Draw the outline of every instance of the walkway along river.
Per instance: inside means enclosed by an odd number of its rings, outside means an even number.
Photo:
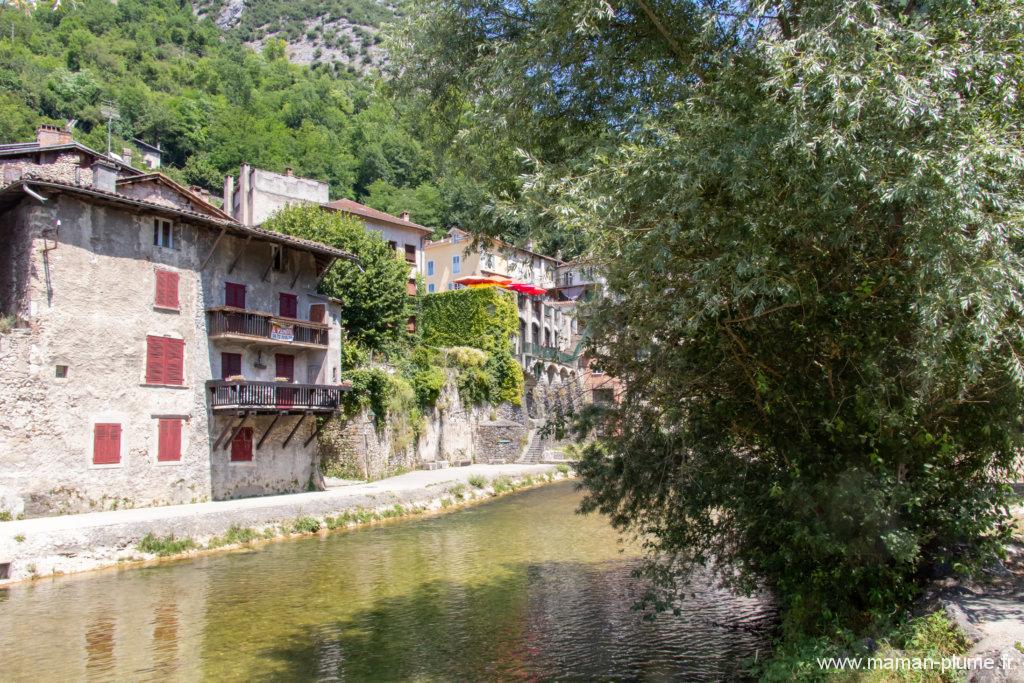
[[[0,657],[3,680],[427,680],[568,679],[717,680],[735,678],[744,660],[765,651],[769,610],[756,600],[739,598],[699,585],[679,616],[663,615],[650,623],[631,608],[644,586],[630,575],[640,559],[638,549],[621,543],[602,517],[575,515],[580,496],[570,481],[534,489],[448,514],[144,568],[51,579],[0,590]]]

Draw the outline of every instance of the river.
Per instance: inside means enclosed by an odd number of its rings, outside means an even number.
[[[697,584],[679,616],[663,615],[649,622],[631,608],[643,589],[640,580],[630,577],[641,556],[634,546],[623,544],[601,516],[574,514],[581,495],[566,481],[519,493],[452,513],[153,566],[57,578],[0,590],[0,679],[5,681],[96,680],[324,680],[437,681],[540,680],[720,680],[737,678],[745,660],[766,651],[765,629],[771,618],[765,605]]]

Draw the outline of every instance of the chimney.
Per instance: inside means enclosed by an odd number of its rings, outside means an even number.
[[[122,151],[122,159],[126,165],[131,166],[132,164],[132,149],[128,147],[124,147]]]
[[[92,164],[91,168],[93,175],[93,189],[113,193],[116,189],[117,170],[115,165],[105,160],[98,160]]]
[[[207,203],[211,203],[212,196],[210,192],[203,187],[196,185],[190,185],[189,190],[194,194],[198,196]]]
[[[224,180],[223,199],[223,211],[234,217],[233,199],[234,197],[234,180],[233,176],[226,176]]]
[[[402,211],[400,214],[400,219],[404,221],[409,221],[410,219],[410,212],[408,211]]]
[[[292,177],[293,175],[293,168],[291,167],[286,167],[285,170],[284,175],[288,177]]]
[[[247,163],[243,162],[240,167],[239,184],[238,188],[239,196],[238,204],[239,208],[238,212],[234,216],[237,221],[246,226],[252,225],[251,220],[251,206],[252,198],[250,194],[251,172],[250,167]]]
[[[46,147],[67,144],[72,142],[72,135],[70,131],[62,129],[52,125],[43,124],[38,127],[36,140],[40,147]]]

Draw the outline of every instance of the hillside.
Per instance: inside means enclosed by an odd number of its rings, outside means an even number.
[[[211,21],[198,18],[187,4],[172,0],[80,0],[52,10],[47,6],[32,12],[0,8],[0,142],[32,139],[38,123],[62,125],[74,119],[74,138],[96,149],[107,149],[107,113],[113,111],[111,148],[117,152],[137,138],[164,148],[164,171],[183,183],[200,185],[219,195],[225,174],[236,173],[241,161],[279,172],[290,166],[298,174],[330,182],[332,198],[349,197],[393,213],[408,209],[420,223],[435,226],[459,221],[451,214],[460,193],[436,166],[434,155],[422,144],[416,115],[383,94],[374,75],[359,76],[324,62],[308,67],[289,63],[275,42],[260,53],[247,47],[241,37],[255,25],[274,26],[256,12],[244,12],[226,35]],[[360,21],[383,20],[382,11],[353,14]],[[286,5],[267,1],[258,6],[261,12]]]
[[[236,37],[249,47],[261,51],[271,39],[285,40],[288,60],[307,65],[318,63],[336,65],[354,73],[365,73],[382,65],[387,59],[380,47],[382,25],[396,17],[396,5],[375,0],[328,0],[324,2],[313,0],[196,0],[193,4],[197,16],[210,19],[229,36]]]

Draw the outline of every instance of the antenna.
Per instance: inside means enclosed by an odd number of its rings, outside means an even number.
[[[119,119],[119,112],[114,102],[107,100],[103,102],[100,111],[101,115],[107,119],[107,155],[111,156],[111,149],[112,121],[115,119]]]

